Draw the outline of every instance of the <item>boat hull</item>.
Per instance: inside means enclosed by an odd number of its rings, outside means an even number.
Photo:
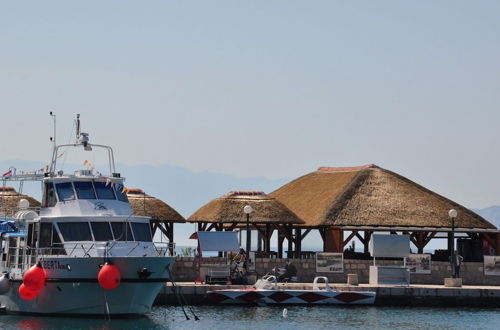
[[[248,290],[219,290],[211,291],[210,293],[214,302],[225,304],[250,304],[289,305],[297,304],[302,305],[331,305],[335,304],[350,305],[372,305],[375,301],[376,293],[368,291],[337,291],[315,290],[271,290],[252,289]]]
[[[20,297],[18,291],[22,281],[18,279],[11,280],[9,291],[5,294],[0,296],[0,305],[5,308],[7,313],[49,314],[54,315],[60,314],[68,315],[96,316],[101,315],[113,317],[120,316],[140,316],[149,312],[156,297],[160,290],[170,278],[168,268],[175,258],[169,257],[148,257],[144,258],[128,257],[112,258],[108,261],[119,267],[121,274],[121,282],[117,288],[110,290],[103,289],[97,281],[98,267],[104,263],[103,258],[56,258],[44,260],[47,276],[45,285],[33,300],[25,300]],[[144,275],[143,269],[148,270],[149,276]],[[50,269],[50,264],[55,269]]]

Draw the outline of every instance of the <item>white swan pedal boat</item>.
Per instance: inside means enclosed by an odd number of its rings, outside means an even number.
[[[312,290],[279,288],[277,282],[275,275],[267,275],[258,280],[252,288],[242,289],[226,289],[209,291],[213,302],[225,304],[240,304],[289,305],[293,304],[306,305],[328,305],[333,304],[356,305],[373,305],[376,297],[376,292],[368,291],[354,291],[333,289],[328,283],[327,277],[316,277],[313,282],[313,286]],[[318,281],[324,281],[324,288],[320,288]]]

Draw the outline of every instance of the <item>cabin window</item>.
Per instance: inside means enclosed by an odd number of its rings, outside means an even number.
[[[92,183],[93,182],[83,181],[81,182],[74,182],[74,186],[78,197],[78,199],[96,199],[96,197]]]
[[[90,229],[88,222],[58,222],[58,226],[63,238],[65,242],[72,241],[93,241]]]
[[[115,241],[133,241],[132,231],[128,222],[111,222],[111,226],[113,231]]]
[[[113,240],[113,238],[110,226],[108,222],[91,222],[91,225],[95,240],[98,241],[109,241]]]
[[[138,241],[151,242],[152,240],[150,227],[149,223],[142,223],[132,222],[132,227],[134,232],[135,240]]]
[[[111,186],[103,182],[95,182],[94,184],[98,199],[103,199],[112,200],[116,199],[115,196],[114,192]]]
[[[51,247],[52,243],[52,239],[53,227],[52,223],[41,223],[40,226],[40,234],[39,247],[42,248],[46,248]]]
[[[55,206],[57,201],[54,187],[52,183],[46,183],[45,186],[45,192],[44,196],[43,205],[46,207],[51,207]]]
[[[118,199],[119,200],[124,202],[128,202],[128,197],[127,199],[126,193],[123,192],[122,189],[118,189],[117,185],[115,185],[115,192]]]
[[[57,192],[59,199],[59,201],[63,201],[74,200],[75,196],[72,184],[71,182],[65,182],[63,183],[57,183],[56,186]]]

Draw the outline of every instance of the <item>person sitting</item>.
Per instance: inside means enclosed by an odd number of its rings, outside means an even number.
[[[295,266],[289,261],[287,261],[285,268],[285,272],[276,279],[280,282],[285,281],[290,281],[292,278],[293,277],[297,276],[297,270]]]

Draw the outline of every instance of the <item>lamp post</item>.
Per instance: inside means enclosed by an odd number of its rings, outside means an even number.
[[[452,210],[449,210],[448,214],[451,219],[451,242],[450,246],[451,250],[451,255],[450,253],[451,259],[452,277],[455,278],[457,277],[456,270],[456,262],[454,242],[455,221],[455,219],[457,216],[457,211],[454,209],[450,209]]]
[[[251,247],[251,233],[249,229],[249,221],[250,215],[253,211],[253,208],[249,205],[245,205],[247,206],[244,206],[243,210],[246,215],[246,258],[248,259],[249,254]]]

